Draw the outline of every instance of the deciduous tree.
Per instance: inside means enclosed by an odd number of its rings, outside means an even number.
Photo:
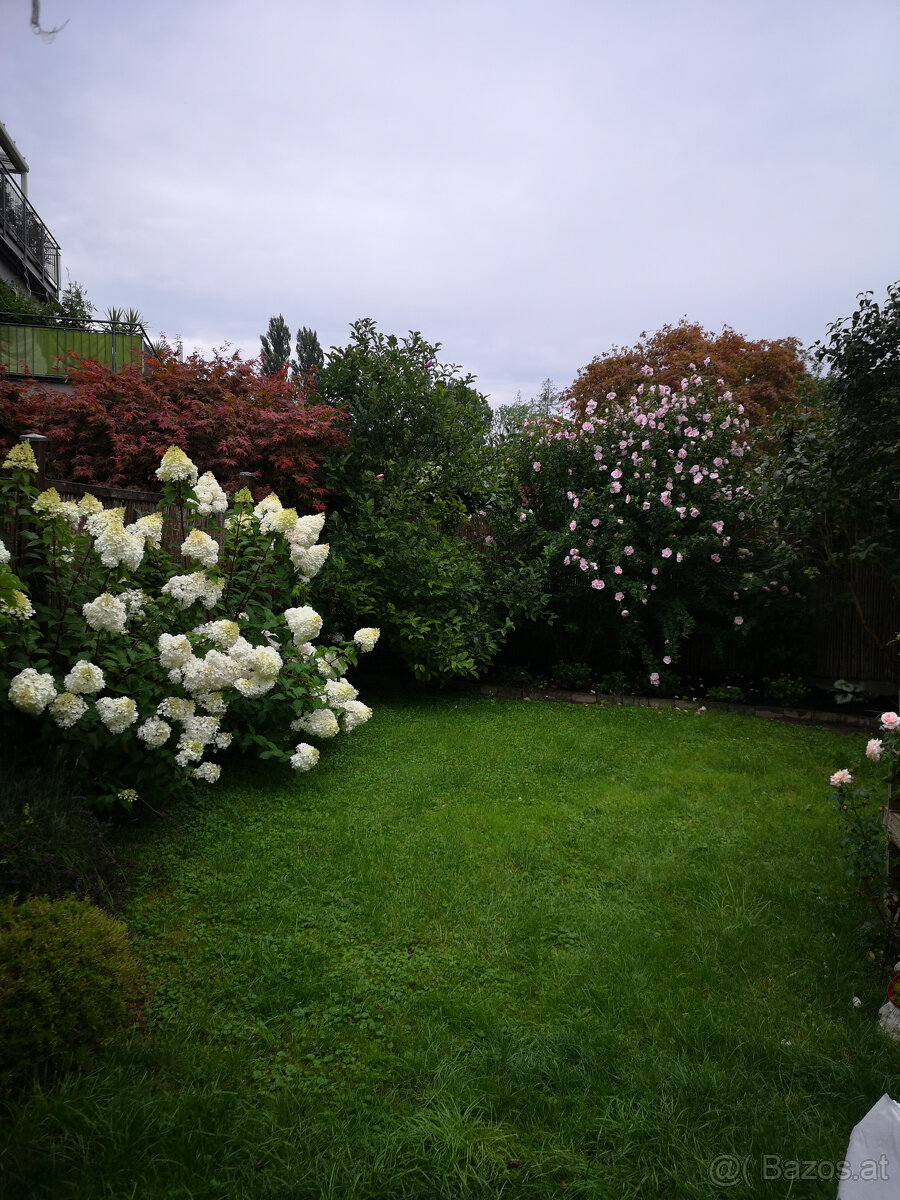
[[[726,325],[718,336],[684,319],[675,326],[667,325],[650,335],[644,332],[635,347],[613,347],[580,370],[575,381],[564,394],[583,415],[589,401],[594,401],[601,415],[609,403],[607,395],[614,392],[617,399],[626,403],[642,383],[641,369],[645,366],[653,367],[655,382],[679,390],[683,379],[688,379],[700,369],[707,378],[721,378],[724,385],[745,408],[752,424],[766,423],[774,413],[796,405],[800,386],[807,375],[807,365],[799,340],[791,337],[775,340],[749,340]]]

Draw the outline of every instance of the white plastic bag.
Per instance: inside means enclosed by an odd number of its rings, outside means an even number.
[[[842,1170],[837,1200],[897,1200],[900,1195],[900,1104],[885,1093],[852,1130]]]

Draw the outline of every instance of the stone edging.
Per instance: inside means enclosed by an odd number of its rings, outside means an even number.
[[[615,706],[630,706],[656,708],[675,708],[692,711],[705,710],[736,713],[768,720],[781,720],[869,729],[873,727],[873,718],[859,715],[741,704],[711,700],[702,702],[655,697],[571,691],[553,688],[531,689],[486,684],[480,687],[481,695],[513,700],[538,700],[587,704],[599,703]]]

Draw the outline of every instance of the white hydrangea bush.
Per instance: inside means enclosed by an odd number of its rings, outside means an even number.
[[[7,527],[15,527],[9,515],[26,513],[27,549],[16,563],[10,545],[0,543],[0,704],[20,735],[67,742],[67,763],[95,802],[159,800],[185,784],[217,782],[222,769],[215,756],[232,744],[307,772],[318,762],[320,749],[301,738],[323,743],[364,723],[372,715],[345,674],[379,640],[377,628],[360,629],[350,641],[317,645],[326,622],[306,601],[307,586],[330,552],[320,540],[326,517],[321,513],[301,515],[271,494],[256,504],[245,489],[230,501],[210,471],[203,475],[179,447],[170,447],[156,473],[163,486],[158,512],[127,522],[126,508],[105,509],[94,496],[64,502],[54,488],[39,492],[32,482],[37,467],[29,444],[21,442],[4,459],[0,490]]]

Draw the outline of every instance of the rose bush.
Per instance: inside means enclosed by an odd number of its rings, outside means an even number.
[[[720,637],[748,634],[760,602],[798,598],[786,580],[762,574],[752,511],[760,468],[751,444],[749,417],[722,381],[706,382],[696,368],[676,388],[652,382],[653,369],[645,364],[642,383],[628,400],[609,394],[601,416],[593,399],[582,412],[572,401],[555,417],[526,426],[519,450],[521,509],[513,521],[549,550],[552,567],[549,584],[559,598],[563,628],[576,627],[583,653],[600,645],[607,665],[626,665],[654,687],[677,662],[681,645],[698,628]]]
[[[299,731],[318,739],[355,728],[371,714],[343,675],[377,641],[378,629],[361,629],[354,640],[315,647],[324,620],[302,601],[329,548],[318,541],[325,514],[301,516],[271,493],[255,506],[249,492],[238,492],[231,506],[211,473],[202,476],[180,448],[170,447],[156,473],[163,486],[158,511],[126,525],[124,508],[106,509],[89,493],[77,501],[63,501],[53,488],[39,494],[31,481],[36,465],[28,443],[13,447],[2,465],[11,474],[0,480],[4,528],[17,533],[18,555],[0,542],[0,702],[9,732],[20,739],[64,739],[73,780],[97,803],[164,796],[174,788],[194,781],[215,782],[221,769],[213,757],[232,742],[305,771],[317,762],[319,750],[295,737]]]

